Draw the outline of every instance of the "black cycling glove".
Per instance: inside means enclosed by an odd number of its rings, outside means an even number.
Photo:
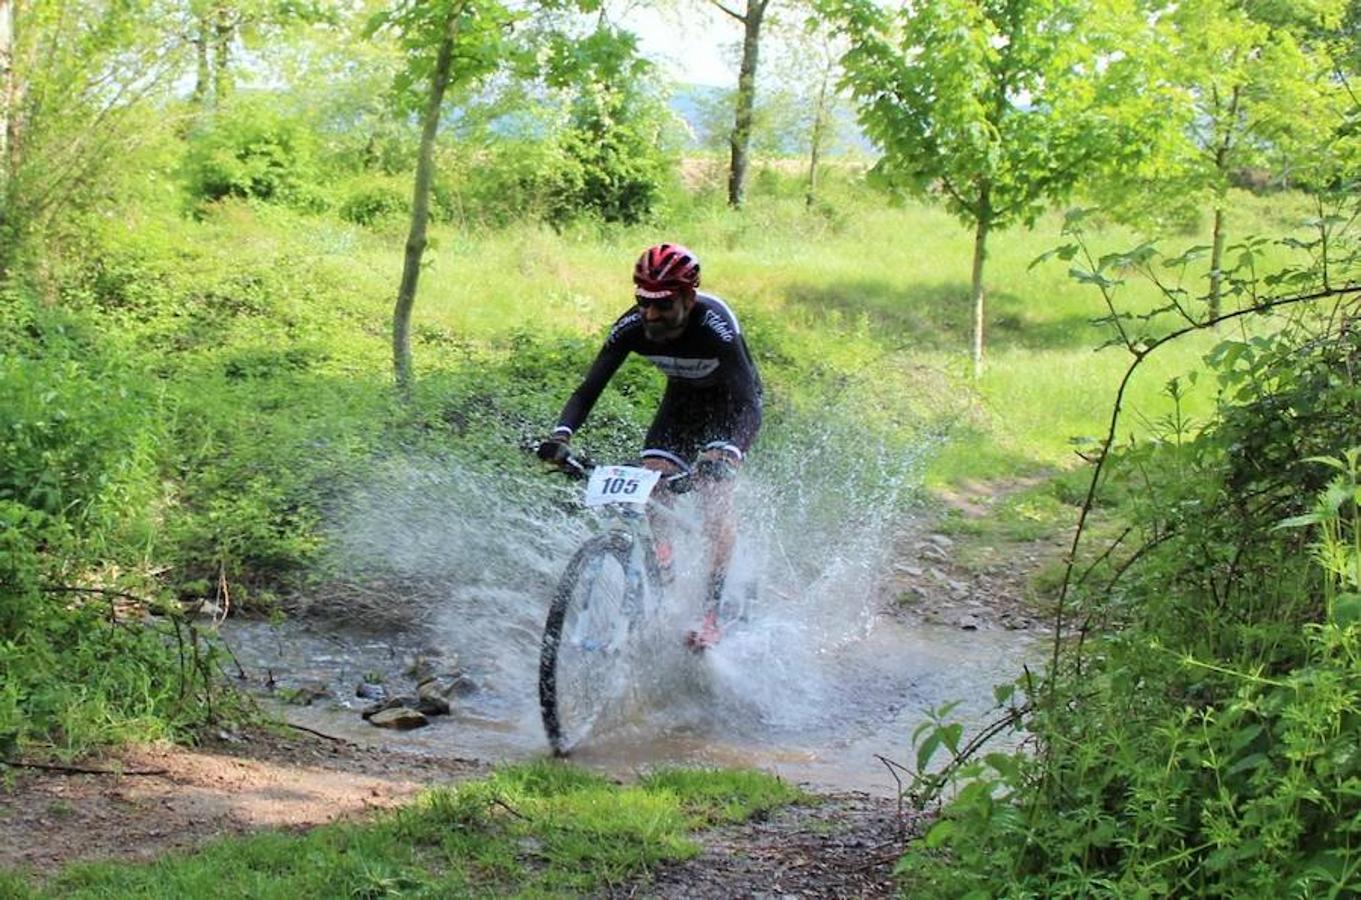
[[[567,459],[570,455],[570,448],[566,442],[554,438],[550,438],[539,443],[536,453],[540,459],[550,462],[558,463]]]

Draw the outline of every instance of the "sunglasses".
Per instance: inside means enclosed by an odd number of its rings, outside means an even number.
[[[669,312],[676,306],[680,298],[674,295],[664,297],[654,298],[638,296],[635,298],[637,307],[644,310],[651,308],[655,308],[659,311],[664,313]]]

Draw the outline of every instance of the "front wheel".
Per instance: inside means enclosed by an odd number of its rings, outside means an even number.
[[[589,539],[574,555],[556,588],[544,628],[539,669],[539,695],[544,728],[555,755],[563,756],[590,732],[601,714],[626,688],[626,653],[631,621],[636,612],[643,587],[639,570],[631,564],[632,541],[627,534],[611,532]]]

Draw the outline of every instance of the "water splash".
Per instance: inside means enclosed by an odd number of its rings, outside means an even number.
[[[666,603],[634,643],[630,686],[577,755],[613,767],[681,758],[720,763],[786,758],[817,759],[873,744],[880,753],[905,749],[910,728],[903,719],[970,691],[981,694],[1011,673],[996,670],[1000,661],[1018,657],[1014,635],[1000,651],[990,636],[911,632],[881,614],[881,582],[902,535],[914,526],[909,513],[929,445],[887,450],[864,439],[851,423],[828,416],[814,433],[789,435],[754,454],[737,485],[740,540],[728,582],[731,593],[756,585],[756,599],[717,647],[698,655],[685,649],[681,637],[698,620],[706,574],[699,540],[676,547],[681,570]],[[546,751],[537,698],[539,643],[552,589],[574,550],[599,526],[577,500],[577,486],[521,466],[502,471],[482,464],[407,459],[390,461],[347,503],[332,527],[330,571],[340,578],[377,584],[364,609],[342,602],[313,606],[335,623],[383,625],[380,638],[352,642],[349,656],[333,670],[336,681],[375,671],[396,681],[414,651],[456,659],[479,687],[460,702],[455,729],[403,737],[404,742],[460,755],[522,756]],[[312,674],[323,666],[315,649],[305,665]],[[354,685],[338,684],[335,695],[344,698]],[[306,653],[307,641],[293,640],[292,650]]]

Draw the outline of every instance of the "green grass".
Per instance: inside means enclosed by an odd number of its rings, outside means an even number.
[[[929,428],[952,435],[927,472],[931,484],[1011,476],[1075,462],[1071,440],[1104,434],[1114,389],[1130,358],[1116,347],[1096,352],[1111,334],[1091,321],[1105,313],[1099,292],[1070,278],[1071,263],[1055,258],[1031,267],[1037,257],[1065,241],[1059,214],[1045,216],[1032,228],[999,232],[991,240],[987,272],[989,318],[987,370],[976,383],[969,375],[970,317],[968,286],[972,233],[937,207],[915,204],[892,207],[882,197],[844,179],[828,188],[830,213],[808,212],[797,197],[755,194],[740,214],[713,200],[681,199],[672,214],[674,222],[627,228],[571,227],[562,232],[530,224],[494,232],[434,228],[414,317],[416,371],[435,378],[491,351],[493,360],[514,359],[513,337],[577,340],[588,359],[612,318],[630,304],[629,267],[641,247],[664,237],[688,242],[704,261],[705,287],[730,300],[746,322],[750,342],[771,387],[773,402],[801,402],[808,385],[839,377],[838,401],[855,406],[870,425],[907,435]],[[375,231],[330,221],[298,223],[286,212],[230,207],[203,227],[206,239],[302,259],[328,284],[352,328],[339,355],[331,338],[330,368],[359,377],[382,379],[390,365],[387,329],[405,235],[395,221]],[[1141,432],[1170,409],[1162,390],[1169,379],[1193,370],[1218,337],[1198,334],[1149,357],[1128,395],[1124,432]],[[1307,213],[1296,197],[1258,198],[1241,194],[1231,220],[1236,236],[1287,231]],[[1142,239],[1126,229],[1097,225],[1089,236],[1095,254],[1132,248]],[[1122,308],[1141,313],[1160,300],[1151,286],[1132,281],[1116,295]],[[1169,254],[1209,240],[1206,233],[1167,238],[1161,245]],[[1192,416],[1209,410],[1209,392],[1200,390],[1187,400]],[[580,374],[561,372],[565,385]]]
[[[231,896],[258,898],[309,898],[409,896],[570,896],[597,893],[642,877],[661,863],[688,859],[700,849],[689,833],[716,823],[741,821],[758,812],[808,799],[803,793],[774,777],[752,771],[662,770],[623,786],[569,765],[546,761],[505,768],[486,780],[428,792],[412,805],[369,822],[324,826],[302,834],[270,832],[219,841],[193,853],[171,856],[151,864],[104,863],[75,865],[39,887],[12,873],[0,873],[0,894],[16,897],[96,898],[100,897],[173,898],[214,896],[229,884]]]
[[[1011,475],[1075,463],[1070,439],[1103,434],[1116,385],[1130,358],[1118,348],[1096,351],[1111,335],[1091,321],[1105,313],[1100,294],[1068,276],[1070,264],[1054,258],[1031,269],[1035,258],[1064,241],[1060,216],[1045,216],[1032,230],[1016,229],[994,235],[988,264],[989,320],[987,369],[976,384],[969,376],[970,318],[968,291],[971,232],[938,209],[917,204],[895,208],[863,190],[845,187],[836,200],[844,205],[833,218],[807,212],[791,200],[757,196],[740,215],[721,207],[696,208],[680,225],[561,235],[535,227],[475,237],[442,235],[439,254],[424,283],[416,318],[439,329],[480,341],[516,328],[575,334],[593,347],[609,320],[629,304],[628,268],[640,246],[670,236],[693,245],[705,263],[705,287],[731,300],[747,322],[750,340],[776,398],[797,396],[810,379],[831,369],[846,380],[839,401],[854,405],[871,424],[919,430],[944,423],[955,437],[937,456],[927,477],[934,483]],[[1168,380],[1192,370],[1220,336],[1198,334],[1149,357],[1130,389],[1123,431],[1143,433],[1171,408],[1162,391]],[[1242,195],[1241,228],[1276,232],[1304,213],[1291,197],[1269,202]],[[1132,282],[1117,294],[1122,308],[1141,313],[1160,300],[1151,286]],[[1096,253],[1128,249],[1140,242],[1136,234],[1109,226],[1091,237]],[[1164,241],[1166,252],[1175,253],[1209,236],[1193,235]],[[1192,416],[1209,410],[1208,390],[1187,398]],[[382,284],[388,291],[396,276],[388,266]]]

